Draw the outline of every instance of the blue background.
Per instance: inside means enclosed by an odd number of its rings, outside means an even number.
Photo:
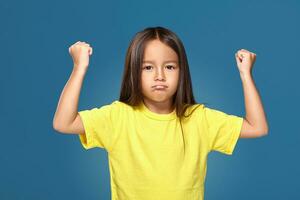
[[[257,54],[253,72],[254,81],[261,96],[269,124],[269,136],[261,138],[239,140],[233,155],[229,156],[216,152],[209,155],[205,194],[205,200],[234,199],[300,199],[298,179],[300,178],[299,85],[299,67],[300,1],[247,1],[241,0],[213,1],[142,1],[138,0],[124,1],[60,1],[56,0],[48,1],[0,1],[0,15],[1,99],[0,192],[0,200],[31,199],[56,200],[67,199],[77,200],[88,199],[111,199],[107,153],[104,149],[96,148],[86,151],[81,145],[77,135],[60,134],[53,129],[52,122],[61,92],[69,77],[73,67],[72,59],[68,51],[69,46],[79,40],[87,42],[93,47],[93,53],[80,96],[78,110],[91,109],[118,99],[126,51],[133,34],[149,26],[163,26],[172,30],[182,39],[187,52],[196,102],[208,102],[211,107],[232,114],[244,116],[245,110],[243,90],[234,55],[237,50],[244,48]]]

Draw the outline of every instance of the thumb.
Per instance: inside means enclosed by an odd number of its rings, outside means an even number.
[[[92,48],[90,46],[89,51],[89,55],[92,55]]]
[[[238,53],[235,53],[235,58],[237,63],[240,63],[241,61],[241,60],[238,55]]]

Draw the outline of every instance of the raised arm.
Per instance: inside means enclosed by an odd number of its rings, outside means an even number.
[[[240,134],[240,138],[250,138],[261,137],[267,135],[268,131],[268,125],[264,110],[261,99],[255,85],[254,81],[252,77],[252,68],[254,64],[257,55],[244,49],[237,51],[235,56],[240,73],[241,80],[242,80],[244,95],[246,115],[243,122],[242,129]]]
[[[71,75],[64,88],[61,94],[55,114],[53,120],[53,128],[57,131],[63,133],[68,133],[77,134],[84,133],[84,128],[82,122],[78,113],[78,103],[81,89],[84,78],[88,67],[89,61],[89,57],[92,53],[92,48],[87,43],[78,41],[69,48],[69,53],[71,54],[74,64],[74,66]]]

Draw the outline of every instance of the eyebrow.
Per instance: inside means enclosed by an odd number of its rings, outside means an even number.
[[[175,60],[168,60],[163,63],[179,63]],[[144,59],[143,63],[154,63],[152,64],[156,63],[153,61],[147,60],[149,61],[145,60]]]

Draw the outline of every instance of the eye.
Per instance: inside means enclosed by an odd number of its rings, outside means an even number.
[[[171,65],[170,65],[165,66],[169,69],[175,69],[175,67]]]
[[[152,68],[152,66],[148,65],[149,66],[145,66],[144,69],[148,69],[147,70]]]

